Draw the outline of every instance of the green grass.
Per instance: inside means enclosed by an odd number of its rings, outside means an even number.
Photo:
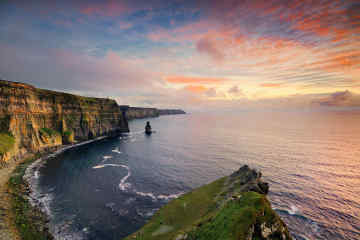
[[[186,240],[247,240],[250,229],[254,228],[254,234],[251,239],[256,240],[260,240],[264,239],[261,235],[261,224],[265,224],[265,226],[281,226],[279,232],[275,232],[266,239],[279,240],[281,232],[285,232],[287,239],[291,238],[285,226],[279,217],[272,208],[265,195],[255,192],[250,191],[239,194],[237,198],[225,200],[226,186],[226,177],[199,188],[172,201],[159,210],[145,226],[135,233],[124,239],[127,240],[173,240],[182,235],[187,235]]]
[[[247,192],[242,195],[240,199],[228,202],[216,215],[203,223],[189,234],[189,240],[215,240],[220,239],[225,240],[246,239],[250,228],[256,224],[260,224],[264,222],[273,222],[277,217],[271,208],[270,204],[264,195],[254,192]],[[261,239],[261,236],[255,236],[252,237],[256,239]],[[255,233],[259,233],[257,230]]]
[[[38,225],[40,221],[45,221],[45,217],[37,210],[33,208],[25,197],[26,191],[26,185],[23,179],[23,176],[27,167],[34,161],[40,157],[40,155],[37,155],[34,157],[26,159],[23,163],[19,164],[12,174],[8,182],[8,187],[11,194],[11,205],[14,216],[15,225],[20,235],[22,240],[44,240],[49,239],[48,233],[43,231],[39,231]],[[36,221],[33,220],[36,219]]]
[[[74,142],[74,132],[72,131],[64,131],[63,134],[63,142],[67,144],[67,143],[71,143]]]
[[[146,240],[150,240],[154,239],[158,240],[167,239],[173,239],[180,231],[189,229],[200,219],[213,211],[216,207],[218,193],[220,192],[224,185],[225,177],[210,184],[204,186],[186,194],[172,201],[159,210],[147,224],[138,232],[124,239],[134,239],[133,236],[137,236],[137,239]],[[171,229],[171,231],[161,234],[153,236],[152,234],[158,232],[161,227],[165,225],[167,229]]]
[[[57,136],[55,135],[60,135],[58,132],[52,129],[46,128],[42,128],[38,130],[40,131],[39,132],[43,135],[50,137]]]
[[[13,147],[15,143],[15,138],[9,133],[0,133],[0,155],[6,154],[5,153],[10,151]]]

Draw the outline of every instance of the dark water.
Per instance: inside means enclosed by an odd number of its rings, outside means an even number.
[[[135,120],[130,123],[131,134],[123,137],[94,143],[64,153],[50,160],[40,171],[40,186],[44,201],[48,203],[53,229],[59,239],[120,239],[142,226],[158,208],[177,195],[231,173],[243,164],[260,169],[271,187],[270,199],[274,207],[288,225],[294,237],[298,240],[360,239],[360,112],[351,111],[327,112],[284,112],[221,114],[196,114],[159,117],[150,120],[153,127],[157,132],[149,137],[142,134],[146,120]]]

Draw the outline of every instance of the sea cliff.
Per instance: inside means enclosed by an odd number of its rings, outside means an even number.
[[[261,180],[261,173],[254,170],[245,165],[228,177],[224,177],[209,184],[194,190],[170,202],[159,210],[145,226],[135,233],[127,237],[125,240],[233,240],[290,240],[292,239],[286,226],[277,214],[271,207],[270,203],[266,198],[269,188],[268,184]]]
[[[27,84],[0,80],[0,166],[4,166],[9,160],[21,158],[27,154],[31,154],[36,153],[48,148],[95,138],[101,136],[114,136],[129,131],[127,123],[119,107],[115,101],[110,99],[85,97],[54,91],[39,89]]]
[[[186,112],[182,110],[178,109],[163,109],[151,108],[133,107],[129,107],[127,111],[126,112],[126,118],[129,120],[142,118],[157,117],[161,116],[162,115],[171,115],[182,114],[186,114]]]
[[[159,110],[155,108],[151,108],[133,107],[129,107],[127,111],[126,112],[126,117],[128,120],[144,118],[155,117],[160,117]]]
[[[140,118],[157,117],[161,115],[174,114],[184,114],[185,111],[174,109],[140,108],[139,107],[119,106],[115,100],[104,98],[98,98],[86,97],[60,92],[36,88],[30,85],[22,83],[0,80],[0,168],[6,166],[11,159],[18,159],[22,158],[28,154],[33,154],[47,149],[66,144],[71,144],[79,141],[83,141],[103,136],[116,136],[121,133],[129,131],[127,120]]]

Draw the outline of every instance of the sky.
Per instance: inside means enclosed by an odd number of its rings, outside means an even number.
[[[109,97],[117,100],[119,104],[148,107],[182,108],[187,110],[222,109],[236,110],[259,109],[283,109],[327,107],[360,107],[360,2],[356,0],[226,0],[219,1],[155,0],[79,0],[75,1],[61,0],[46,1],[34,0],[30,1],[2,0],[0,6],[0,79],[28,83],[37,87],[96,97]]]

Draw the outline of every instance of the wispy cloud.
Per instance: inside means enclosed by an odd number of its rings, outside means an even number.
[[[27,1],[14,1],[4,0],[0,12],[0,44],[1,48],[0,69],[2,76],[11,80],[33,83],[41,87],[64,90],[84,91],[113,96],[120,100],[137,101],[141,104],[158,104],[168,97],[172,99],[172,104],[187,104],[200,103],[223,104],[227,101],[255,106],[271,104],[279,105],[356,106],[360,82],[360,33],[359,4],[357,0],[339,1],[328,0],[318,1],[307,0],[243,1],[226,0],[220,1],[202,1],[126,0],[122,1],[110,0],[101,1],[85,0],[73,1],[65,0],[56,2],[41,0]],[[39,72],[38,66],[43,66]]]

